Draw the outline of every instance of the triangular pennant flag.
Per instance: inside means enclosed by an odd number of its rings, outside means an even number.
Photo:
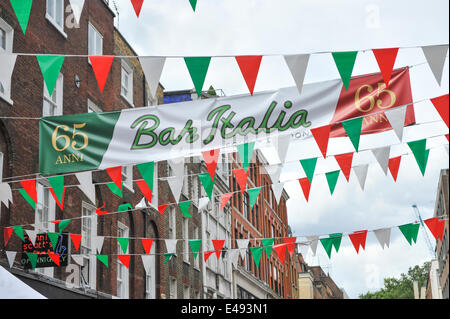
[[[19,189],[19,192],[24,198],[27,202],[35,211],[36,208],[36,202],[33,201],[33,200],[24,189]]]
[[[53,91],[55,86],[63,64],[65,57],[63,56],[41,55],[36,56],[36,57],[40,67],[48,92],[49,96],[52,96]]]
[[[70,234],[70,237],[73,244],[77,252],[79,251],[79,249],[81,242],[82,235],[78,234]]]
[[[262,60],[262,56],[241,56],[239,57],[235,57],[242,74],[249,90],[251,95],[253,95],[254,89],[259,71],[261,62]]]
[[[322,238],[324,239],[320,239],[320,241],[329,258],[331,258],[332,250],[332,239],[330,238]]]
[[[336,254],[339,250],[342,238],[342,233],[338,233],[336,234],[330,234],[329,237],[333,239],[332,244],[335,248],[336,252]]]
[[[274,138],[273,139],[272,145],[276,151],[281,164],[284,164],[286,159],[287,154],[290,142],[291,136],[290,134],[286,135],[280,135]]]
[[[293,256],[295,248],[295,244],[296,244],[297,237],[286,237],[288,238],[283,238],[283,241],[287,244],[287,248],[291,257]]]
[[[72,11],[74,15],[74,17],[78,25],[80,25],[80,20],[84,5],[85,1],[86,0],[69,0]]]
[[[123,212],[132,211],[134,210],[131,204],[129,203],[124,203],[126,204],[122,204],[118,206],[117,212]]]
[[[92,65],[93,70],[101,93],[103,93],[104,88],[114,59],[114,56],[89,56],[89,59]]]
[[[278,206],[280,201],[280,200],[284,187],[284,183],[279,183],[277,184],[273,184],[271,185],[275,198]]]
[[[394,108],[385,113],[386,116],[390,124],[398,138],[400,142],[402,142],[403,136],[404,126],[407,107],[405,106],[401,107]]]
[[[197,256],[200,250],[202,241],[200,240],[189,240],[189,244],[193,253],[194,260]]]
[[[274,238],[264,238],[266,239],[261,239],[262,245],[265,251],[268,258],[270,258],[272,247],[274,242]]]
[[[60,255],[56,253],[50,252],[47,253],[51,260],[58,266],[60,266]]]
[[[416,223],[418,224],[410,223],[412,224],[401,225],[403,226],[398,226],[400,230],[410,245],[412,245],[412,242],[416,243],[417,238],[420,225],[420,224]]]
[[[149,275],[151,272],[152,268],[153,256],[145,255],[141,255],[142,263],[143,263],[146,274]]]
[[[282,244],[278,244],[273,246],[273,250],[274,249],[276,253],[283,265],[284,265],[285,261],[286,244],[284,243]]]
[[[248,192],[250,203],[250,210],[253,210],[253,208],[257,200],[261,190],[261,187],[256,187],[258,188],[249,189]]]
[[[8,54],[2,53],[0,61],[0,70],[2,70],[2,72],[0,72],[0,82],[3,86],[5,91],[9,89],[5,86],[11,87],[11,80],[17,58],[17,54]]]
[[[35,269],[37,263],[37,259],[38,255],[35,253],[26,252],[26,254],[31,264],[33,270],[34,269]]]
[[[130,259],[130,255],[118,255],[118,258],[123,265],[128,269],[129,267]]]
[[[318,158],[312,158],[310,159],[308,159],[300,160],[300,163],[310,183],[312,183],[316,166]]]
[[[108,255],[96,255],[97,259],[101,262],[107,267],[109,267]]]
[[[331,194],[332,196],[333,194],[339,177],[340,171],[339,169],[338,171],[330,172],[326,173],[326,177]]]
[[[194,12],[195,12],[197,3],[197,0],[189,0],[189,1]]]
[[[306,72],[310,56],[309,54],[301,54],[299,55],[292,55],[284,56],[286,63],[289,68],[292,75],[294,79],[299,92],[301,94],[305,77]]]
[[[20,183],[24,189],[31,200],[36,204],[37,202],[37,195],[36,180],[34,179],[30,179],[32,180],[28,180],[20,181]]]
[[[154,177],[154,162],[147,162],[149,163],[144,163],[136,165],[138,170],[139,171],[147,186],[151,191],[153,191]],[[151,202],[151,200],[148,201]]]
[[[272,182],[273,183],[278,183],[280,180],[280,176],[283,168],[283,164],[279,164],[275,165],[265,165],[264,167]]]
[[[14,226],[12,227],[14,231],[14,232],[23,242],[25,241],[24,236],[24,232],[22,226]]]
[[[248,177],[249,171],[247,171],[247,174],[243,168],[240,169],[233,169],[233,173],[236,178],[238,184],[241,190],[242,194],[244,194],[246,188]]]
[[[372,152],[377,161],[385,174],[386,175],[387,175],[389,162],[390,148],[390,146],[385,146],[387,147],[376,148],[378,149],[372,149]]]
[[[56,176],[52,177],[49,177],[48,180],[49,183],[51,188],[49,189],[56,202],[60,208],[62,210],[63,210],[64,200],[65,191],[64,182],[64,176]]]
[[[225,240],[212,240],[213,245],[214,249],[214,251],[216,254],[217,260],[219,259],[222,252],[223,247],[225,243]]]
[[[317,247],[319,239],[319,237],[317,236],[308,236],[306,237],[310,243],[310,247],[312,252],[314,256],[316,255]]]
[[[342,122],[342,124],[357,153],[359,150],[360,138],[363,121],[363,117],[358,117],[360,118],[356,118]]]
[[[248,248],[249,243],[249,239],[236,239],[236,241],[240,254],[243,260],[244,258],[245,260],[246,252],[245,250]]]
[[[259,268],[259,265],[263,250],[263,247],[251,247],[250,250],[255,263],[256,267]],[[250,261],[245,261],[248,262]]]
[[[357,252],[358,255],[359,253],[359,249],[360,245],[364,250],[365,248],[367,233],[367,231],[365,230],[363,231],[358,231],[348,235],[354,247]]]
[[[233,249],[228,251],[227,252],[227,259],[230,260],[232,265],[237,266],[239,257],[239,250],[237,249]]]
[[[122,166],[116,166],[118,167],[107,168],[106,170],[108,174],[111,179],[115,184],[118,188],[122,189],[123,184],[122,181]]]
[[[250,165],[253,154],[255,143],[256,142],[252,142],[250,143],[243,144],[235,146],[237,147],[237,148],[240,160],[245,172],[247,172]]]
[[[328,146],[330,133],[331,129],[331,125],[327,125],[327,126],[320,127],[313,129],[311,129],[311,132],[323,156],[323,158],[326,158],[327,154],[327,150]]]
[[[206,151],[202,152],[203,158],[207,167],[208,172],[211,180],[215,180],[215,174],[217,166],[219,155],[220,157],[220,149],[216,149],[214,150]]]
[[[384,229],[374,230],[374,233],[382,248],[384,249],[384,245],[385,246],[389,248],[390,242],[390,237],[391,229],[389,228]]]
[[[5,251],[8,261],[10,269],[11,267],[12,269],[12,267],[14,263],[17,252],[13,251]]]
[[[212,199],[212,196],[214,185],[215,180],[212,180],[209,173],[203,173],[198,175],[199,178],[207,195],[210,200]]]
[[[106,204],[103,204],[102,206],[96,209],[96,214],[99,215],[99,216],[108,214],[109,212],[105,210],[104,212],[102,209],[105,208]]]
[[[4,203],[7,208],[9,208],[9,203],[13,203],[13,198],[11,188],[8,183],[0,183],[0,206],[1,208],[1,203]]]
[[[148,202],[151,203],[152,201],[152,191],[149,187],[147,183],[143,180],[135,180],[136,184]]]
[[[449,127],[449,94],[447,94],[442,96],[431,99],[430,100],[438,112],[444,122],[446,123],[447,127]]]
[[[101,253],[104,241],[104,237],[102,236],[96,236],[92,238],[93,244],[93,248],[96,253]]]
[[[84,260],[84,256],[82,255],[71,255],[72,258],[75,262],[77,264],[80,266],[83,266]]]
[[[173,159],[167,161],[168,164],[172,170],[172,172],[171,176],[172,176],[184,179],[184,171],[185,161],[184,157],[181,157]]]
[[[117,238],[117,240],[124,254],[126,254],[128,247],[129,242],[129,238]]]
[[[372,50],[378,64],[384,80],[386,86],[388,88],[392,73],[395,63],[399,48],[386,48],[384,49],[374,49]]]
[[[51,243],[52,247],[51,247],[53,251],[55,250],[59,240],[59,236],[60,236],[58,233],[48,232],[47,235]]]
[[[14,230],[12,227],[6,227],[3,229],[4,239],[4,246],[6,247],[9,240]]]
[[[175,255],[175,253],[165,253],[164,255],[165,259],[163,263],[165,264],[169,262],[168,261],[172,258],[171,257]]]
[[[139,57],[140,62],[148,84],[150,92],[150,95],[154,98],[156,97],[156,93],[158,88],[163,69],[166,61],[166,57]]]
[[[298,245],[297,246],[299,251],[302,256],[306,256],[308,255],[309,245],[304,243],[298,243]]]
[[[81,190],[88,198],[91,202],[91,203],[95,205],[96,203],[95,186],[92,182],[92,171],[88,171],[86,172],[75,173],[75,175],[79,182],[79,186],[78,186]]]
[[[121,198],[123,197],[123,184],[122,182],[122,187],[120,188],[113,182],[109,183],[106,184],[106,185],[110,190],[112,193]]]
[[[309,182],[308,178],[301,178],[303,179],[299,179],[299,182],[306,200],[308,203],[309,199],[309,198],[311,186],[310,180]]]
[[[407,143],[412,151],[422,174],[424,177],[425,173],[427,164],[430,150],[426,150],[426,139],[410,142]]]
[[[165,212],[166,208],[170,205],[168,204],[162,204],[164,205],[159,205],[158,208],[159,215],[160,213],[161,215]]]
[[[183,215],[188,218],[190,218],[192,217],[189,212],[189,208],[191,204],[191,203],[190,199],[189,201],[181,202],[180,201],[179,206]]]
[[[62,220],[58,225],[59,233],[61,234],[62,232],[68,225],[71,221],[70,219],[65,219],[67,220]]]
[[[353,168],[354,173],[355,171],[355,175],[356,175],[360,186],[363,191],[364,191],[368,170],[369,165],[367,164],[363,165],[360,165]]]
[[[332,55],[340,75],[343,83],[346,90],[348,90],[352,74],[358,51],[350,51],[348,52],[333,52]]]
[[[389,163],[388,166],[392,176],[395,182],[397,181],[398,174],[401,161],[401,156],[400,156],[393,158],[389,159]]]
[[[207,73],[210,63],[212,57],[185,57],[184,59],[192,80],[198,97],[200,98]]]
[[[206,251],[208,252],[204,252],[204,261],[206,262],[209,258],[214,252],[215,251]]]
[[[226,193],[228,194],[224,194],[221,196],[220,205],[220,211],[222,212],[224,208],[229,201],[233,195],[233,193]]]
[[[131,2],[135,11],[137,17],[139,17],[142,7],[144,0],[131,0]]]
[[[353,157],[354,153],[349,153],[345,154],[335,155],[335,158],[344,175],[347,180],[348,181],[349,181],[352,165]]]
[[[165,239],[166,249],[168,254],[175,254],[176,252],[176,247],[178,240],[176,239]]]
[[[439,85],[441,85],[442,79],[443,70],[446,59],[448,48],[448,44],[446,45],[440,45],[426,46],[422,47],[423,52],[432,71],[435,78]]]
[[[171,190],[173,196],[176,202],[178,202],[180,198],[184,180],[184,176],[175,176],[171,177],[167,177],[166,180]]]
[[[144,250],[146,254],[150,254],[151,249],[153,244],[153,239],[143,238],[141,240]]]
[[[38,232],[36,231],[38,230],[25,230],[26,233],[30,241],[32,242],[33,246],[35,245],[36,237]]]
[[[208,197],[203,197],[198,200],[198,209],[199,211],[207,207],[207,206],[210,201]]]
[[[33,0],[10,0],[11,4],[12,7],[14,11],[24,34],[26,34],[26,30],[28,25]]]
[[[445,220],[439,220],[439,217],[434,217],[436,218],[431,218],[424,221],[428,228],[435,238],[437,241],[439,237],[441,241],[445,240],[443,239],[445,227]]]

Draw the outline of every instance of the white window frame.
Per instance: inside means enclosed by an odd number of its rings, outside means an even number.
[[[169,221],[169,239],[176,239],[176,214],[174,206],[173,205],[168,207]]]
[[[51,97],[48,93],[47,87],[44,80],[43,97],[43,116],[56,116],[63,115],[63,87],[64,77],[62,73],[60,73],[57,80]],[[56,112],[52,113],[46,108],[47,104],[54,107],[55,111]]]
[[[190,289],[189,285],[184,285],[183,294],[183,299],[190,299]]]
[[[65,11],[64,8],[64,0],[46,0],[46,13],[45,18],[60,32],[63,37],[67,39],[67,35],[64,30]],[[58,13],[57,5],[58,1],[60,4],[60,11],[61,19],[60,24],[56,17]],[[50,10],[49,3],[52,2],[53,6],[52,10]]]
[[[133,184],[133,165],[128,165],[126,166],[122,166],[122,177],[123,185],[129,189],[130,191],[134,193]]]
[[[169,282],[169,298],[172,299],[177,299],[177,282],[176,278],[172,277],[170,277]]]
[[[91,55],[99,55],[99,56],[103,55],[103,37],[101,33],[97,30],[91,22],[89,22],[88,25],[88,54]],[[94,47],[91,47],[91,36],[94,36],[93,43]],[[98,40],[101,40],[101,48],[98,48]],[[90,64],[90,59],[89,62]]]
[[[98,113],[103,112],[101,108],[91,100],[89,98],[87,104],[88,109],[88,113]]]
[[[155,253],[156,249],[156,245],[152,245],[150,252],[150,264],[149,271],[146,275],[146,299],[156,299],[156,257]]]
[[[182,237],[184,246],[183,255],[183,261],[189,264],[189,257],[190,253],[189,246],[189,219],[185,217],[183,217],[182,226]]]
[[[190,177],[188,171],[188,167],[185,163],[184,168],[184,173],[183,171],[184,176],[183,179],[182,194],[184,195],[188,198],[190,198],[189,191],[189,181]]]
[[[1,18],[0,19],[0,27],[5,33],[5,49],[1,45],[0,48],[0,54],[8,54],[12,53],[13,47],[14,33],[14,29],[5,21]],[[13,105],[13,101],[11,99],[11,79],[6,83],[1,83],[4,92],[0,92],[0,97],[12,106]]]
[[[129,271],[119,260],[117,263],[117,297],[121,299],[129,299]],[[121,222],[118,222],[118,235],[117,233],[118,238],[129,238],[129,228]],[[118,244],[118,254],[123,254],[122,248]],[[123,288],[123,295],[119,288],[119,283],[121,284],[121,288]],[[123,278],[119,275],[122,270]]]
[[[125,59],[122,59],[121,66],[121,84],[120,93],[123,98],[127,101],[130,106],[134,107],[133,96],[133,88],[134,90],[133,82],[134,84],[133,77],[133,70],[132,68]],[[124,73],[128,74],[128,83],[124,84]],[[128,91],[125,93],[123,92],[124,89]]]
[[[89,266],[89,282],[86,284],[92,289],[96,290],[96,258],[93,256],[97,253],[94,246],[93,240],[97,235],[97,217],[95,213],[96,207],[82,200],[82,211],[81,232],[82,238],[81,243],[80,252],[83,256],[83,263],[87,263]],[[83,225],[89,221],[90,223],[90,236],[87,236],[83,226]]]
[[[0,153],[0,183],[2,183],[3,177],[3,167],[4,159],[4,155],[1,151]]]

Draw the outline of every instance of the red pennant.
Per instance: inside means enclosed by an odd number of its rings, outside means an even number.
[[[381,72],[385,83],[388,88],[389,84],[396,59],[399,48],[388,48],[386,49],[374,49],[372,50],[378,63]]]
[[[162,215],[165,211],[165,209],[170,205],[168,204],[162,204],[164,205],[159,205],[158,208],[158,212]]]
[[[401,156],[400,156],[398,157],[397,157],[389,159],[388,167],[395,182],[397,181],[398,174],[401,161]]]
[[[139,17],[142,7],[143,3],[144,0],[131,0],[131,2],[136,13],[137,17]]]
[[[97,81],[99,86],[100,92],[103,93],[107,78],[110,71],[114,56],[89,56],[89,59],[92,65],[93,70]]]
[[[235,57],[238,64],[251,95],[253,95],[254,89],[260,66],[262,60],[262,56],[243,56],[239,57]]]
[[[331,128],[331,124],[326,126],[320,127],[313,129],[311,129],[311,132],[318,146],[321,151],[324,158],[326,158]]]
[[[118,258],[121,262],[126,268],[129,268],[130,256],[131,255],[118,255]]]
[[[227,194],[223,194],[221,197],[220,211],[223,211],[224,208],[230,199],[233,195],[233,193],[229,193]]]
[[[78,234],[70,234],[70,237],[73,244],[76,249],[77,253],[79,250],[79,249],[81,241],[82,235]]]
[[[204,261],[206,262],[209,258],[214,252],[215,251],[207,251],[205,252],[204,253]]]
[[[293,256],[295,248],[295,244],[296,244],[297,237],[290,237],[286,238],[283,238],[283,241],[287,244],[287,248],[289,252],[291,257]]]
[[[32,180],[28,180],[20,181],[20,183],[27,193],[36,204],[37,202],[37,195],[36,180],[34,179],[30,179]]]
[[[211,180],[215,181],[214,180],[216,170],[218,161],[218,158],[220,154],[220,149],[215,149],[217,150],[206,151],[202,152],[204,160],[208,170]]]
[[[273,245],[273,247],[272,247],[275,251],[283,265],[284,265],[285,261],[285,257],[286,247],[287,246],[284,242],[283,244]]]
[[[222,252],[223,247],[225,242],[225,240],[212,240],[213,246],[214,247],[217,258],[218,259],[219,259]]]
[[[9,227],[5,227],[4,230],[4,246],[6,247],[7,244],[14,230],[14,229]]]
[[[48,255],[57,266],[60,266],[60,255],[53,252],[49,252],[47,253]]]
[[[96,214],[100,216],[100,215],[104,215],[108,214],[108,211],[104,210],[106,211],[102,211],[102,209],[106,206],[106,202],[104,205],[99,208],[96,209]]]
[[[299,182],[304,194],[306,200],[308,203],[310,191],[311,185],[308,178],[301,178],[303,179],[299,179]]]
[[[448,141],[449,141],[449,134],[447,134],[445,135]]]
[[[358,231],[348,235],[357,253],[359,253],[359,248],[361,245],[364,250],[367,236],[367,230],[362,230],[364,231]]]
[[[142,240],[141,238],[142,244],[147,255],[148,254],[150,253],[153,242],[153,239],[142,238]]]
[[[60,220],[56,220],[54,221],[49,221],[52,223],[56,225],[57,225],[62,221]]]
[[[443,121],[446,123],[447,127],[449,127],[449,94],[435,98],[431,99],[430,100],[440,115]]]
[[[55,201],[61,210],[63,210],[65,194],[66,187],[63,188],[62,202],[60,203],[57,196],[56,195],[53,189],[54,188],[49,188],[50,191],[52,195],[55,200]]]
[[[439,220],[439,217],[435,217],[435,218],[428,219],[424,221],[427,226],[437,241],[439,237],[441,241],[443,241],[443,237],[445,226],[445,220]]]
[[[335,158],[339,165],[343,173],[347,180],[348,181],[349,181],[352,164],[353,156],[354,153],[346,153],[348,154],[335,155]]]
[[[122,187],[122,166],[118,166],[118,167],[107,168],[106,170],[108,174],[112,180],[120,190]]]
[[[238,184],[241,190],[242,194],[244,194],[247,182],[249,172],[251,171],[249,170],[247,170],[247,174],[244,169],[245,168],[242,168],[238,169],[233,169],[233,173],[235,176]]]
[[[135,181],[137,185],[149,203],[153,202],[152,201],[152,191],[144,180],[137,180]]]

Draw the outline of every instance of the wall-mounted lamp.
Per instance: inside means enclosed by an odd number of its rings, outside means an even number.
[[[75,75],[75,84],[77,88],[80,88],[81,81],[78,76],[79,75]]]

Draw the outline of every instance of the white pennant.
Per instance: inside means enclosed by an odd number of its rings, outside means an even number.
[[[404,127],[406,112],[406,106],[401,106],[403,107],[398,107],[388,111],[385,114],[390,124],[398,138],[400,142],[402,142],[403,136]]]
[[[390,146],[380,148],[374,149],[373,148],[372,152],[382,169],[385,174],[386,175],[387,175],[388,169],[389,160],[390,150]]]
[[[358,181],[362,190],[364,191],[366,178],[367,177],[368,167],[369,166],[367,163],[366,165],[362,165],[354,167],[353,169],[358,179]]]
[[[167,58],[161,57],[139,57],[140,62],[150,89],[150,95],[155,99],[157,90],[166,59]]]
[[[1,183],[0,186],[0,206],[2,202],[3,202],[8,209],[9,207],[9,203],[13,203],[13,199],[10,185],[6,183]]]
[[[82,13],[85,1],[86,0],[69,0],[72,11],[74,15],[74,17],[78,25],[80,24],[80,20],[81,14]]]
[[[281,135],[273,139],[273,146],[276,151],[277,151],[279,159],[282,164],[286,163],[285,162],[286,157],[290,142],[291,136],[290,134],[286,135]]]
[[[35,243],[37,234],[37,231],[35,230],[25,230],[29,238],[33,245],[34,247]]]
[[[203,209],[207,206],[209,202],[209,198],[207,197],[202,197],[204,198],[200,198],[199,201],[198,206],[198,210],[202,210]]]
[[[13,251],[5,251],[8,261],[10,269],[11,267],[12,269],[17,252]]]
[[[100,254],[101,253],[104,241],[104,237],[102,236],[95,236],[94,238],[93,236],[93,241],[94,251],[98,254]]]
[[[315,256],[316,254],[319,238],[318,236],[309,236],[305,237],[310,241],[310,247],[313,254]]]
[[[297,246],[301,254],[301,255],[305,257],[308,253],[309,247],[309,245],[300,243],[298,244],[297,245]]]
[[[151,266],[152,262],[152,259],[154,259],[154,256],[150,255],[143,255],[141,256],[145,271],[148,276],[150,273]]]
[[[277,205],[279,205],[279,202],[284,188],[284,184],[286,183],[279,183],[277,184],[272,184],[272,188],[276,201],[277,201]]]
[[[248,248],[249,242],[251,240],[247,239],[237,239],[237,244],[240,254],[243,259],[245,259],[246,253],[246,249]]]
[[[5,91],[9,91],[11,80],[12,75],[16,61],[17,55],[15,54],[2,54],[0,60],[0,82],[3,84]]]
[[[82,191],[95,206],[96,204],[95,186],[92,182],[92,173],[91,171],[87,171],[87,172],[74,173],[77,178],[80,184],[78,186]]]
[[[75,262],[77,264],[80,266],[84,266],[83,265],[84,260],[83,255],[71,255],[72,258]]]
[[[283,165],[277,164],[279,165],[268,165],[264,166],[267,173],[270,176],[272,183],[278,183],[279,181],[282,170]]]
[[[146,202],[146,198],[144,196],[138,204],[136,204],[135,209],[142,208],[146,208],[147,206]]]
[[[304,54],[300,55],[294,55],[284,56],[287,66],[288,66],[295,81],[299,92],[301,94],[303,86],[305,76],[310,56],[309,54]]]
[[[433,46],[428,46],[422,47],[423,52],[432,71],[435,78],[439,85],[441,85],[442,79],[443,70],[445,62],[448,49],[448,45],[435,45]]]
[[[176,253],[176,247],[178,240],[179,239],[165,239],[166,249],[167,249],[167,253]]]
[[[227,251],[227,255],[232,264],[232,265],[236,266],[238,263],[239,253],[240,251],[236,249],[232,249]]]
[[[390,239],[391,228],[387,228],[386,229],[382,229],[376,230],[374,232],[380,244],[383,249],[384,249],[385,244],[389,249]]]
[[[180,179],[180,177],[168,177],[167,180],[167,182],[171,190],[176,202],[178,202],[180,197],[183,185],[183,178]]]

